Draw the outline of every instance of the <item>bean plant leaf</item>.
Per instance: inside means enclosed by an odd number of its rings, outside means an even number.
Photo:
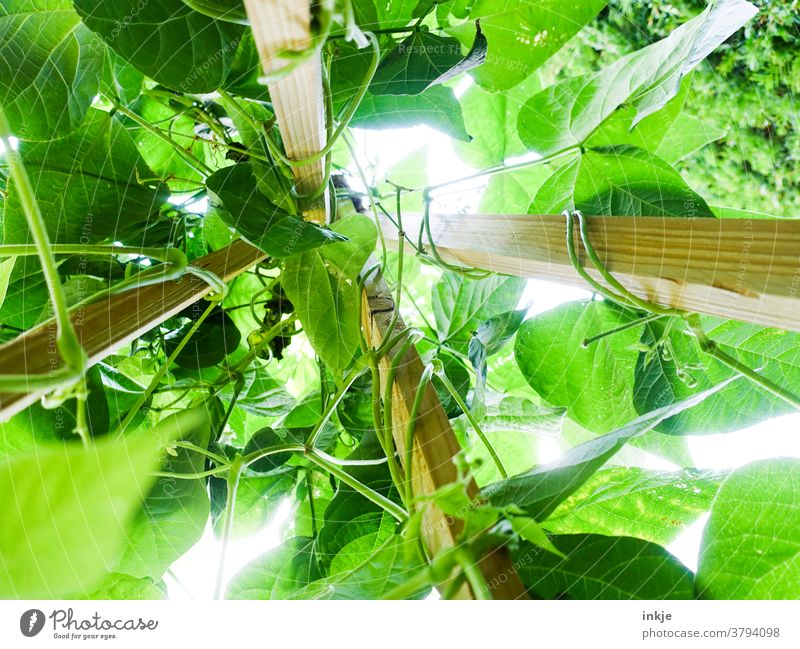
[[[672,167],[652,153],[637,147],[623,145],[591,149],[571,155],[538,191],[529,209],[530,213],[557,214],[566,210],[580,210],[588,215],[629,216],[714,217],[713,212],[702,197],[691,188]]]
[[[556,507],[579,488],[628,442],[651,431],[668,417],[700,404],[707,398],[723,389],[733,378],[678,403],[668,405],[641,416],[612,432],[590,440],[570,449],[554,463],[543,465],[525,473],[488,486],[482,492],[492,504],[500,507],[517,506],[537,520],[544,520],[554,511]]]
[[[554,510],[543,524],[545,528],[557,534],[591,533],[609,536],[628,536],[664,545],[670,543],[692,523],[708,510],[725,474],[690,469],[674,472],[661,472],[634,467],[615,467],[598,471]]]
[[[337,235],[349,240],[326,245],[318,250],[306,252],[287,259],[284,266],[283,287],[287,295],[296,308],[297,315],[314,349],[333,372],[341,373],[352,360],[359,343],[360,311],[361,297],[357,282],[358,275],[375,247],[377,233],[373,224],[366,216],[353,215],[336,222],[332,228]]]
[[[470,20],[479,20],[488,41],[487,62],[471,72],[477,83],[491,91],[506,90],[522,82],[562,47],[606,5],[605,0],[582,0],[569,6],[568,11],[563,3],[556,0],[533,1],[529,0],[478,0],[471,4]],[[455,30],[462,39],[469,36],[465,26]]]
[[[529,592],[536,597],[547,599],[604,599],[617,600],[640,599],[692,599],[693,577],[691,571],[661,546],[638,539],[623,537],[612,537],[590,534],[576,534],[551,537],[551,541],[567,558],[562,558],[531,545],[523,545],[513,553],[514,564],[519,566],[519,575]]]
[[[351,125],[359,128],[370,129],[399,128],[421,125],[427,125],[461,141],[471,141],[465,126],[461,107],[452,90],[446,87],[435,86],[417,95],[382,96],[367,94],[359,106],[351,121]]]
[[[75,593],[68,599],[110,600],[163,600],[167,599],[165,591],[149,579],[138,578],[120,573],[110,573],[90,592],[79,597]]]
[[[123,125],[103,111],[92,109],[81,128],[59,141],[57,147],[50,143],[20,143],[20,154],[30,177],[52,241],[57,242],[98,242],[114,234],[123,226],[145,222],[166,200],[165,186],[156,182],[139,182],[139,179],[153,179],[153,172],[147,168]],[[30,243],[27,223],[16,187],[12,184],[9,189],[3,224],[3,239],[5,243]]]
[[[236,350],[241,340],[241,334],[232,320],[222,309],[214,311],[202,322],[193,335],[177,354],[174,361],[180,367],[197,370],[213,366],[223,361],[227,355]],[[164,338],[165,353],[171,356],[195,324],[190,321],[168,333]]]
[[[296,593],[321,576],[320,570],[313,550],[314,544],[312,539],[304,537],[294,537],[277,548],[269,551],[249,563],[231,580],[226,592],[226,599],[252,599],[259,600],[292,599]]]
[[[445,271],[433,289],[432,294],[433,309],[440,340],[444,342],[463,343],[465,347],[473,332],[477,330],[481,322],[512,310],[516,307],[524,287],[524,280],[519,278],[495,275],[485,279],[473,280],[453,271]]]
[[[641,352],[636,363],[633,402],[638,412],[646,412],[656,406],[675,402],[737,374],[734,370],[699,350],[696,340],[679,323],[675,323],[662,346],[650,353]],[[704,317],[701,321],[708,335],[719,344],[721,349],[747,366],[758,369],[760,374],[791,391],[800,382],[800,337],[796,333],[712,317]],[[765,418],[792,412],[791,405],[747,380],[732,384],[694,410],[677,415],[660,424],[659,431],[674,435],[707,434],[726,432],[752,426]],[[664,335],[663,325],[653,323],[643,332],[642,343],[652,345]]]
[[[125,548],[115,570],[136,577],[160,580],[170,565],[196,543],[202,535],[209,516],[209,498],[203,479],[177,479],[169,477],[161,477],[156,481],[127,530]],[[168,473],[197,473],[205,470],[204,457],[194,451],[178,448],[174,455],[168,454],[163,461],[161,470]],[[185,425],[181,432],[182,438],[204,448],[208,445],[209,427],[208,414],[203,407],[188,412],[195,413],[192,425]]]
[[[279,206],[274,204],[258,189],[253,163],[244,162],[222,168],[209,177],[206,182],[212,203],[220,209],[219,214],[228,225],[234,228],[253,244],[271,256],[282,258],[312,249],[330,241],[341,241],[344,237],[332,231],[303,220],[285,211],[288,204]]]
[[[636,415],[632,402],[634,373],[639,352],[636,348],[644,327],[638,326],[604,338],[584,347],[582,343],[589,336],[609,330],[629,322],[632,317],[608,302],[581,301],[568,303],[525,321],[518,332],[515,347],[515,359],[522,373],[532,388],[552,405],[566,407],[571,418],[594,432],[607,432],[633,419]]]
[[[755,6],[744,0],[722,0],[710,6],[699,16],[683,24],[664,39],[645,48],[621,58],[599,72],[569,79],[555,84],[533,96],[520,111],[518,123],[521,138],[528,148],[544,156],[581,145],[623,104],[630,103],[636,110],[631,126],[663,107],[679,90],[681,79],[689,73],[721,43],[748,21],[756,12]]]
[[[157,464],[158,440],[167,441],[179,431],[193,425],[197,417],[193,411],[164,421],[156,432],[124,440],[106,440],[84,449],[80,443],[45,445],[0,464],[0,491],[3,501],[4,520],[0,536],[0,594],[6,598],[36,599],[65,597],[92,589],[113,567],[122,548],[127,524],[153,481],[150,475]]]
[[[273,475],[256,477],[242,476],[237,487],[232,528],[231,532],[234,538],[249,536],[264,528],[279,506],[290,494],[295,484],[295,477],[291,471],[284,471]],[[226,479],[213,478],[210,482],[211,508],[211,519],[216,537],[222,537],[227,491]]]
[[[796,599],[800,590],[800,470],[800,459],[782,458],[754,462],[734,471],[722,485],[711,510],[711,515],[704,531],[696,580],[696,592],[701,597],[719,599]]]
[[[433,34],[425,29],[417,30],[401,42],[383,58],[372,80],[369,91],[374,95],[416,95],[433,86],[441,84],[481,64],[486,58],[487,42],[478,25],[474,41],[470,50],[466,56],[462,56],[461,43],[455,38]]]
[[[0,102],[9,120],[13,132],[20,139],[31,141],[48,141],[68,134],[80,125],[87,113],[99,86],[105,58],[105,46],[80,20],[69,0],[8,0],[0,5]]]
[[[74,0],[74,4],[84,23],[122,57],[150,78],[177,91],[194,93],[211,92],[220,87],[231,69],[243,30],[243,26],[211,18],[190,8],[180,0],[157,0],[144,3],[137,0]]]

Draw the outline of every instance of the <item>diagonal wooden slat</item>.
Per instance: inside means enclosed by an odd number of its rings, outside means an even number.
[[[209,286],[196,276],[186,275],[180,280],[151,285],[106,297],[73,312],[72,319],[79,339],[89,358],[90,365],[96,363],[195,302],[210,292]],[[55,345],[56,323],[52,320],[30,330],[0,347],[0,374],[17,374],[40,375],[58,368],[62,363]],[[226,281],[231,280],[267,256],[244,241],[238,240],[229,246],[195,261],[194,265],[211,271]],[[4,421],[37,400],[44,392],[35,390],[25,393],[0,393],[0,421]]]
[[[800,332],[800,220],[627,217],[588,217],[591,242],[611,272],[634,294],[658,304]],[[431,218],[431,234],[441,256],[449,262],[514,275],[547,279],[583,288],[587,285],[574,270],[567,255],[564,217],[552,215],[480,215],[434,214]],[[418,213],[403,216],[405,230],[415,243],[423,219]],[[388,243],[397,245],[397,228],[386,219],[382,228]],[[576,246],[585,267],[590,267],[576,233]],[[593,270],[589,273],[599,280],[600,274]]]

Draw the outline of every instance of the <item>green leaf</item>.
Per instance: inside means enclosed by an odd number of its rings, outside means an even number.
[[[241,340],[241,334],[231,319],[223,310],[219,309],[212,312],[201,324],[190,340],[175,357],[175,362],[179,367],[196,370],[214,366],[221,362],[238,347]],[[170,357],[195,323],[190,321],[168,333],[164,338],[165,352]]]
[[[438,130],[456,139],[467,142],[471,139],[465,127],[461,107],[452,90],[445,87],[435,86],[417,95],[405,96],[396,96],[390,95],[378,96],[367,94],[356,111],[350,124],[355,127],[369,129],[403,128],[420,125],[426,125]]]
[[[674,169],[652,153],[636,147],[624,145],[577,152],[564,162],[540,188],[529,209],[529,213],[558,214],[566,209],[583,211],[586,215],[632,216],[713,217],[713,212],[702,197],[692,190]]]
[[[115,570],[132,576],[160,580],[171,564],[193,546],[203,534],[209,515],[209,499],[204,479],[177,479],[169,477],[162,477],[157,480],[128,528],[125,548]],[[205,470],[205,457],[193,451],[178,448],[175,455],[166,455],[160,470],[171,473],[195,473]],[[209,438],[209,425],[208,414],[205,408],[198,408],[187,412],[195,413],[191,422],[183,427],[181,437],[203,448],[207,446]]]
[[[552,166],[540,165],[509,172],[492,175],[481,197],[478,212],[486,214],[518,214],[527,213],[535,196],[540,188],[554,173]]]
[[[479,169],[487,168],[505,163],[509,158],[527,153],[527,149],[519,138],[517,126],[517,115],[523,103],[542,87],[538,75],[533,75],[514,88],[503,92],[489,92],[477,85],[473,85],[459,98],[467,130],[474,136],[470,143],[454,142],[454,150],[467,163]],[[491,180],[506,178],[510,175],[506,173],[494,176]]]
[[[696,341],[679,322],[672,326],[667,339],[668,349],[662,347],[653,353],[640,353],[636,364],[633,402],[638,412],[645,412],[655,407],[677,401],[737,374],[734,370],[698,350]],[[707,334],[720,345],[721,349],[749,367],[759,368],[759,373],[790,390],[800,382],[800,337],[797,333],[705,316],[701,321]],[[721,433],[748,427],[768,418],[794,411],[787,403],[748,381],[735,382],[691,412],[682,413],[665,421],[659,428],[661,432],[677,435]],[[654,323],[643,332],[642,342],[650,346],[663,335],[663,325]]]
[[[362,215],[352,215],[335,223],[331,228],[339,235],[345,236],[350,240],[327,245],[322,248],[291,257],[285,261],[282,285],[288,297],[295,306],[297,315],[312,346],[329,368],[336,373],[341,373],[352,360],[359,344],[360,312],[361,297],[357,281],[358,275],[375,247],[377,233],[371,220]]]
[[[152,481],[149,475],[157,464],[156,441],[151,434],[131,439],[102,441],[86,450],[79,443],[38,446],[34,452],[16,457],[0,464],[0,492],[2,501],[3,523],[0,534],[0,597],[19,599],[59,598],[93,588],[104,575],[112,569],[120,551],[127,524]]]
[[[92,108],[81,128],[54,144],[50,143],[21,143],[19,151],[29,175],[53,242],[97,242],[114,235],[118,229],[136,224],[145,224],[167,199],[166,187],[159,183],[140,183],[139,179],[152,179],[154,175],[141,158],[130,136],[120,122],[102,111]],[[12,184],[8,190],[3,227],[3,243],[28,243],[30,236],[16,187]]]
[[[537,520],[544,520],[554,511],[556,507],[579,488],[628,442],[652,430],[668,417],[695,406],[725,387],[729,382],[724,382],[681,402],[666,406],[637,418],[613,432],[590,440],[570,449],[555,462],[537,467],[525,473],[488,486],[481,491],[492,504],[500,507],[517,506]]]
[[[382,59],[370,85],[370,92],[374,95],[416,95],[431,87],[445,82],[479,65],[485,60],[487,45],[486,39],[478,26],[473,44],[468,54],[462,57],[462,48],[460,42],[455,38],[433,34],[423,29],[415,31],[400,43]]]
[[[166,593],[149,579],[143,579],[120,573],[109,573],[96,588],[80,599],[99,600],[167,600]]]
[[[365,554],[366,545],[371,545],[369,539],[359,539],[351,545],[355,556],[364,557],[360,562],[347,570],[336,573],[310,584],[304,589],[296,594],[296,599],[371,600],[383,598],[393,589],[419,574],[426,566],[419,561],[417,544],[398,535],[394,534],[371,554]],[[420,589],[408,599],[423,599],[430,591],[429,586]]]
[[[0,7],[0,100],[15,135],[22,140],[45,141],[64,136],[77,128],[84,119],[98,89],[104,64],[105,48],[100,40],[81,23],[69,0],[6,0]]]
[[[634,371],[639,353],[636,346],[642,334],[643,326],[638,326],[597,341],[584,348],[581,342],[591,335],[610,330],[630,321],[631,317],[609,302],[581,301],[568,303],[525,321],[518,332],[515,348],[515,359],[522,373],[532,388],[552,405],[566,407],[571,418],[594,432],[606,432],[622,425],[637,416],[632,403]]]
[[[103,79],[101,81],[101,93],[109,97],[118,99],[124,106],[131,106],[140,96],[144,80],[144,75],[112,50],[106,47],[106,59]]]
[[[6,297],[9,283],[16,261],[16,257],[11,257],[0,262],[0,309],[2,307]]]
[[[544,599],[603,599],[616,600],[639,599],[691,599],[693,594],[692,585],[692,573],[673,556],[662,547],[642,540],[624,537],[611,537],[589,534],[550,537],[555,546],[567,556],[563,559],[533,546],[524,545],[512,554],[520,577],[532,596]]]
[[[236,164],[220,169],[209,177],[206,182],[212,204],[220,210],[219,214],[228,225],[234,228],[253,244],[271,256],[283,258],[312,249],[330,241],[341,241],[343,237],[330,230],[321,228],[310,222],[301,220],[285,211],[286,205],[277,206],[259,191],[253,164],[248,162]]]
[[[558,0],[478,0],[471,5],[470,20],[480,19],[480,25],[488,40],[488,53],[486,62],[471,73],[477,83],[491,91],[507,90],[528,78],[534,71],[565,45],[567,41],[580,31],[606,4],[605,0],[585,0],[569,5],[568,9]],[[468,23],[453,31],[463,40],[468,34],[472,25]]]
[[[155,0],[144,3],[137,0],[74,0],[75,7],[87,26],[102,37],[109,46],[148,77],[175,90],[186,93],[211,92],[220,87],[231,69],[244,28],[240,25],[213,19],[189,8],[180,0]]]
[[[295,399],[287,392],[284,384],[269,374],[262,365],[253,365],[244,372],[245,385],[236,402],[237,406],[249,413],[263,417],[276,417],[288,413],[295,404]],[[234,388],[233,384],[227,382],[220,391],[219,396],[224,400],[230,402],[233,396]]]
[[[297,592],[321,576],[313,551],[314,543],[312,539],[304,537],[294,537],[250,562],[233,578],[227,588],[226,599],[280,600],[293,598]]]
[[[756,12],[755,7],[744,0],[720,0],[700,15],[677,28],[666,38],[618,60],[599,72],[568,79],[552,86],[533,96],[520,111],[518,122],[520,137],[529,149],[545,156],[582,144],[623,104],[630,103],[636,110],[631,126],[663,107],[679,90],[682,77],[689,73],[720,44],[750,19]]]
[[[734,471],[723,483],[711,510],[711,515],[704,531],[696,580],[696,592],[701,597],[719,599],[796,599],[800,590],[800,469],[800,459],[781,458],[755,462]]]
[[[432,301],[439,339],[443,342],[461,342],[465,345],[482,322],[491,318],[510,311],[516,307],[525,285],[525,280],[515,277],[495,275],[479,280],[472,280],[459,273],[446,270],[432,290]]]
[[[549,530],[557,534],[591,533],[612,536],[629,536],[665,545],[671,542],[710,507],[724,474],[706,472],[689,469],[676,472],[660,472],[633,467],[629,468],[616,467],[599,471],[589,478],[579,489],[560,504],[543,524]]]

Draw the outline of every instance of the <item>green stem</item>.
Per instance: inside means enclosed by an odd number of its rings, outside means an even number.
[[[192,451],[204,456],[215,461],[217,463],[222,466],[230,464],[227,458],[196,445],[190,442],[184,441],[178,441],[174,443],[175,447]]]
[[[495,450],[486,437],[476,419],[446,375],[442,368],[435,372],[454,400],[470,422],[483,444],[486,448],[499,472],[502,478],[507,478],[508,474]]]
[[[87,359],[78,339],[68,312],[68,305],[62,288],[45,222],[32,185],[21,158],[11,144],[11,130],[4,111],[0,106],[0,141],[4,146],[10,170],[10,175],[16,186],[22,208],[41,263],[50,299],[54,309],[58,332],[56,341],[59,352],[67,367],[79,376],[84,373]]]
[[[221,473],[229,471],[229,464],[213,468],[202,472],[194,473],[183,473],[161,472],[154,472],[152,475],[159,477],[188,480],[194,480],[217,475]]]
[[[121,423],[118,429],[117,433],[122,435],[156,388],[174,361],[211,312],[218,305],[211,303],[192,326],[187,333],[167,359],[158,370],[145,391],[137,400]]]
[[[206,164],[191,154],[178,143],[170,137],[165,134],[162,130],[154,126],[134,112],[115,100],[112,100],[116,111],[130,119],[172,147],[184,160],[190,167],[204,177],[211,175],[215,171]]]
[[[347,391],[352,385],[367,369],[363,367],[357,367],[350,371],[344,380],[342,386],[333,397],[329,399],[322,414],[322,416],[313,429],[306,441],[306,447],[313,448],[321,435],[323,427],[327,424],[336,408],[344,397]]]
[[[687,315],[686,320],[702,351],[740,374],[752,382],[796,409],[800,411],[800,398],[741,362],[726,352],[714,341],[708,338],[700,323],[700,317],[696,314]]]
[[[237,454],[230,465],[227,478],[227,490],[226,505],[222,536],[222,544],[217,571],[216,583],[214,593],[214,599],[219,600],[222,595],[222,591],[224,584],[224,576],[227,551],[231,535],[235,510],[236,496],[241,475],[244,468],[243,459],[241,455]]]
[[[581,346],[585,348],[594,343],[602,339],[616,334],[654,321],[662,318],[666,316],[656,313],[652,313],[647,315],[630,321],[622,325],[587,338],[582,341]]]
[[[311,449],[307,449],[306,456],[309,460],[343,482],[386,511],[403,524],[408,518],[407,512],[401,507],[381,494],[371,489],[356,479],[338,466],[321,457],[317,452]]]
[[[466,547],[463,546],[456,549],[456,558],[463,571],[470,586],[473,594],[477,600],[492,600],[490,589],[482,572],[476,562],[473,555]]]
[[[346,133],[343,138],[347,146],[355,165],[360,179],[366,191],[369,192],[370,184],[367,178],[364,170],[359,161],[357,152],[353,144]],[[382,260],[385,260],[387,256],[387,247],[376,203],[374,197],[370,194],[369,199],[370,207],[372,212],[381,245],[382,255]]]

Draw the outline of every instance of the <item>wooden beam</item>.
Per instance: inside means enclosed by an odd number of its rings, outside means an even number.
[[[322,72],[320,55],[315,55],[278,80],[269,82],[268,87],[278,125],[288,157],[294,160],[306,158],[322,150],[326,142],[325,115],[322,87]],[[311,43],[311,13],[309,0],[244,0],[263,68],[269,76],[286,67],[292,59],[281,55],[306,49]],[[297,191],[304,195],[314,192],[323,182],[324,166],[322,160],[293,169]],[[323,224],[329,221],[329,197],[327,189],[320,198],[304,207],[304,214],[307,219]]]
[[[658,304],[800,332],[800,220],[624,217],[588,217],[591,242],[611,272],[634,294]],[[586,284],[574,270],[567,257],[564,216],[546,215],[468,215],[436,214],[431,216],[431,234],[441,256],[447,261],[507,274],[544,279],[585,288]],[[418,214],[404,215],[404,230],[415,243],[422,219]],[[397,229],[386,219],[383,230],[388,241],[396,245]],[[576,226],[576,247],[586,268],[590,266],[578,239]],[[599,273],[590,269],[590,274],[600,281]]]
[[[90,365],[98,362],[195,302],[210,292],[208,284],[193,275],[186,275],[179,280],[155,284],[109,296],[74,311],[72,317],[78,338],[89,357]],[[55,345],[56,331],[55,322],[51,320],[30,330],[0,347],[0,374],[42,375],[61,366],[62,362]],[[194,265],[211,271],[227,282],[267,256],[244,241],[238,240],[229,246],[195,261]],[[0,393],[0,421],[4,421],[40,398],[47,391],[33,391],[25,393]]]
[[[415,426],[413,456],[412,484],[415,495],[428,495],[458,479],[454,458],[461,450],[434,388],[428,382]],[[423,371],[423,363],[413,346],[400,363],[393,387],[392,406],[393,436],[396,448],[405,449],[406,435],[411,409]],[[382,344],[395,310],[394,301],[382,277],[374,272],[365,286],[362,302],[362,319],[368,343],[374,348]],[[479,565],[491,590],[490,595],[496,599],[527,599],[526,592],[515,571],[505,549],[498,548],[481,558]],[[426,545],[434,556],[456,545],[463,526],[461,520],[447,515],[436,506],[428,506],[423,517],[422,534]],[[381,361],[380,370],[383,384],[396,349]],[[471,479],[468,488],[472,498],[479,496],[478,487]],[[467,586],[458,593],[463,598],[471,598],[473,594]],[[400,318],[395,333],[406,327]]]

